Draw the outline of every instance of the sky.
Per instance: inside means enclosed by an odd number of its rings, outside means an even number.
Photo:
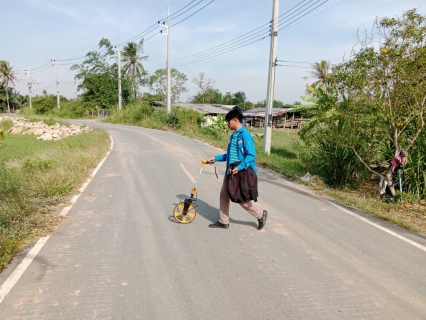
[[[51,64],[51,59],[62,60],[80,58],[75,60],[60,61],[58,68],[60,93],[68,98],[73,98],[78,94],[73,72],[69,70],[71,63],[79,63],[88,51],[97,50],[100,38],[107,38],[114,44],[125,42],[137,36],[159,20],[163,21],[167,16],[167,6],[174,17],[170,25],[188,18],[171,28],[171,66],[186,74],[188,92],[181,96],[180,101],[187,101],[198,92],[191,80],[201,72],[215,81],[215,87],[223,93],[245,91],[248,101],[257,102],[266,99],[270,42],[267,29],[272,17],[273,0],[127,0],[121,1],[99,0],[16,0],[1,2],[2,21],[0,51],[0,60],[6,60],[18,71],[20,80],[15,87],[22,94],[28,94],[28,81],[25,77],[24,70],[30,70],[33,83],[32,96],[45,89],[49,94],[56,94],[56,69]],[[278,60],[295,61],[291,63],[279,62],[294,67],[280,66],[276,68],[275,99],[288,103],[300,101],[305,92],[307,81],[303,79],[309,72],[309,63],[327,60],[334,64],[342,62],[357,42],[357,34],[359,30],[371,29],[375,17],[395,17],[412,8],[417,8],[421,14],[426,14],[426,0],[288,0],[279,2],[279,24],[282,29],[278,32],[276,52]],[[144,54],[149,57],[143,64],[146,70],[153,72],[167,60],[167,37],[159,35],[160,28],[154,27],[151,32],[145,35]],[[243,47],[237,47],[249,43],[250,36],[259,40]],[[148,88],[142,88],[142,92],[149,92]]]

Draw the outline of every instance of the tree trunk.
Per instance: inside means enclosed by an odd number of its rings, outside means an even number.
[[[9,114],[10,112],[9,98],[8,96],[8,86],[6,83],[6,96],[7,108]]]

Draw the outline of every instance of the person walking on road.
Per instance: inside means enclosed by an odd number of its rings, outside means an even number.
[[[217,155],[208,159],[207,163],[211,165],[217,162],[226,161],[226,171],[222,186],[220,193],[220,210],[219,208],[220,219],[215,223],[209,225],[210,228],[221,228],[225,229],[229,228],[229,216],[230,198],[228,190],[228,185],[229,175],[235,175],[240,171],[245,170],[251,167],[255,173],[258,171],[255,164],[256,151],[253,138],[243,125],[243,114],[240,108],[235,107],[226,114],[225,120],[229,128],[234,131],[231,136],[228,145],[226,154]],[[260,230],[265,226],[268,212],[261,209],[251,201],[238,204],[258,220],[258,230]],[[241,162],[234,168],[230,165],[236,162]]]

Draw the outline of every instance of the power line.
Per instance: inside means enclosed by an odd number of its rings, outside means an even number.
[[[198,10],[193,13],[182,20],[178,22],[173,25],[170,26],[170,28],[177,25],[191,17],[209,5],[216,0],[213,0],[211,1],[207,4]],[[154,37],[155,36],[156,36],[160,33],[155,33],[155,34],[146,39],[144,39],[144,43],[145,42]]]
[[[264,27],[269,25],[269,23],[267,23],[263,25],[244,34],[240,36],[230,40],[222,44],[206,50],[200,52],[195,54],[190,55],[186,57],[176,59],[173,61],[177,61],[190,58],[206,52],[212,51],[214,49],[226,46],[226,45],[235,41],[241,38],[243,39],[252,37],[255,34],[250,35],[252,36],[243,37],[250,34],[259,29],[263,28],[262,31],[256,33],[254,34],[264,33],[268,30],[269,30],[269,27],[266,28]],[[303,0],[295,6],[288,10],[279,17],[281,17],[290,12],[295,8],[297,7],[307,0]],[[312,0],[308,2],[308,4],[313,1],[315,0]]]
[[[155,23],[149,27],[135,36],[123,42],[115,44],[115,46],[121,46],[124,44],[128,43],[129,41],[133,41],[137,39],[142,38],[143,36],[148,34],[155,30],[158,26],[158,23]],[[187,7],[192,3],[198,0],[193,0],[188,4],[170,16],[171,17],[173,16]],[[165,18],[159,19],[159,21],[167,19],[167,17]],[[199,3],[203,1],[205,0],[201,0]],[[199,4],[197,2],[197,4],[195,6]],[[190,10],[192,8],[191,6]],[[189,10],[188,8],[187,12]]]
[[[211,1],[201,8],[193,13],[182,20],[178,22],[173,25],[169,26],[171,27],[175,26],[181,23],[194,15],[205,8],[206,7],[208,6],[216,0],[213,0]]]
[[[323,5],[327,2],[329,1],[327,0],[326,1],[320,4],[306,13],[300,17],[299,17],[294,21],[293,21],[285,26],[281,27],[278,31],[283,30],[287,27],[294,23],[295,22],[299,20],[305,16],[319,7]]]
[[[296,66],[288,65],[284,65],[276,64],[276,66],[290,67],[301,68],[312,69],[310,67]]]
[[[281,60],[277,60],[275,61],[282,62],[292,63],[307,64],[313,64],[310,62],[305,62],[293,61]]]
[[[127,40],[113,45],[114,46],[118,47],[123,45],[131,41],[135,41],[138,39],[142,38],[156,30],[158,23],[155,23],[146,29],[135,36]],[[181,15],[187,12],[196,6],[204,0],[202,0],[196,3],[196,4],[180,14],[174,17],[173,16],[187,7],[197,0],[194,0],[189,3],[170,16],[173,17],[172,19],[176,18]],[[62,59],[57,59],[58,62],[81,60],[87,57],[87,55],[78,57],[74,58]],[[180,23],[192,16],[204,8],[208,5],[215,0],[213,0],[205,6],[195,12],[189,16],[175,24],[175,25]],[[95,52],[102,53],[106,52],[109,49],[103,49],[99,50],[94,50]],[[155,33],[155,34],[146,39],[145,40],[145,41],[149,39],[150,39],[159,33]],[[161,19],[159,20],[164,20],[165,18]],[[177,0],[175,3],[178,2]]]
[[[265,26],[264,25],[251,31],[239,37],[233,39],[229,41],[217,46],[207,50],[202,51],[202,52],[185,57],[176,59],[174,60],[175,64],[186,63],[184,60],[191,60],[192,63],[195,60],[199,60],[203,57],[205,58],[200,60],[205,60],[208,56],[214,57],[223,53],[226,53],[230,51],[229,49],[235,50],[239,48],[242,48],[257,41],[261,41],[269,35],[269,28],[259,31],[249,36],[243,37],[245,35],[247,35]],[[322,0],[318,0],[300,12],[297,12],[302,9],[314,0],[312,0],[296,10],[295,12],[289,13],[293,10],[302,4],[305,0],[295,6],[284,13],[280,17],[286,16],[284,17],[288,18],[283,22],[279,23],[279,25],[287,22],[296,17]],[[240,44],[237,46],[238,42]]]
[[[50,68],[52,65],[49,65],[45,67],[44,68],[37,71],[30,71],[33,73],[38,73],[46,70]]]
[[[237,45],[238,42],[241,42],[241,40],[229,44],[220,49],[213,50],[212,52],[205,54],[199,54],[199,57],[196,58],[197,54],[182,58],[174,60],[174,66],[181,66],[191,64],[215,57],[229,52],[236,51],[258,41],[261,41],[269,35],[264,32],[264,36],[257,36],[253,35],[249,37],[241,43]],[[314,5],[323,0],[318,0],[312,4],[302,11],[301,12],[297,12],[292,13],[293,16],[288,17],[288,19],[280,23],[281,25],[287,23],[291,24],[293,22],[289,22],[305,11],[314,6]],[[203,51],[206,52],[211,51],[211,49]],[[328,1],[327,0],[319,5],[321,5]],[[189,61],[182,61],[184,60],[191,60]],[[308,4],[313,1],[311,0]],[[297,9],[299,10],[304,7]],[[229,47],[226,49],[224,48]]]
[[[34,71],[45,67],[50,64],[51,64],[51,61],[49,61],[43,64],[38,67],[32,69],[32,71]]]
[[[304,20],[299,22],[300,23],[294,24],[283,29],[281,30],[284,30],[295,26],[300,24],[301,23],[302,23],[319,15],[322,13],[323,13],[337,6],[346,1],[348,0],[343,0],[336,4],[316,14],[311,16]]]

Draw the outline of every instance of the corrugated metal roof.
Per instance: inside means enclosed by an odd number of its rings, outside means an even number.
[[[204,114],[208,115],[209,114],[227,114],[235,105],[210,104],[204,104],[182,103],[173,103],[172,105],[173,107],[178,106],[183,108],[192,109]],[[158,105],[165,106],[165,102],[156,102],[153,104]]]
[[[255,109],[245,110],[243,113],[244,116],[255,117],[264,117],[265,115],[265,108],[253,108]],[[275,116],[279,116],[285,114],[293,108],[273,108],[272,111],[272,115]]]
[[[227,114],[235,105],[210,104],[205,104],[183,103],[173,103],[172,106],[178,106],[183,108],[192,109],[197,111],[206,115],[215,114]],[[256,108],[252,109],[243,111],[243,116],[254,117],[265,117],[265,108]],[[293,108],[273,108],[272,112],[273,116],[279,116],[289,112]],[[156,105],[166,106],[164,102],[155,102],[155,106]]]
[[[212,104],[203,104],[183,103],[176,103],[172,105],[175,106],[179,106],[183,108],[185,108],[192,109],[205,114],[226,114],[235,106],[233,105]]]

